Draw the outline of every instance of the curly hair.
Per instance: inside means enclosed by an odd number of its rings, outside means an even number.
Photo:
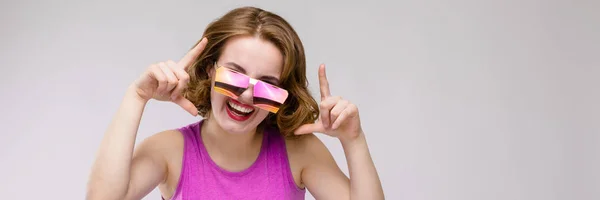
[[[219,58],[228,39],[238,36],[248,35],[258,37],[274,44],[282,53],[284,60],[283,69],[281,75],[281,87],[288,90],[289,95],[277,114],[270,113],[264,121],[259,125],[259,129],[270,127],[276,128],[286,137],[294,136],[293,131],[303,124],[312,123],[318,118],[319,114],[318,104],[308,91],[308,82],[306,76],[306,63],[304,49],[299,37],[290,24],[277,14],[254,7],[241,7],[230,11],[220,18],[210,23],[203,34],[209,40],[205,48],[192,65],[188,69],[190,80],[184,96],[197,106],[200,116],[206,118],[211,108],[210,94],[211,90],[211,80],[208,74],[213,65]]]

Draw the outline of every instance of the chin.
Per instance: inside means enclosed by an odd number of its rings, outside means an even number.
[[[221,99],[220,103],[213,102],[213,105],[218,109],[213,109],[216,120],[223,130],[231,134],[246,134],[251,132],[255,130],[260,123],[267,117],[269,111],[266,111],[250,105],[244,104],[229,97]]]

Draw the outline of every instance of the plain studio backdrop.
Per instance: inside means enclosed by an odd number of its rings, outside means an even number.
[[[379,2],[285,1],[71,1],[3,1],[0,7],[1,84],[0,193],[3,199],[83,199],[91,164],[103,134],[122,99],[126,87],[152,63],[181,57],[201,36],[207,24],[235,7],[253,5],[280,14],[294,26],[305,45],[311,93],[319,100],[317,69],[320,63],[327,64],[332,94],[342,96],[357,104],[372,156],[378,170],[387,199],[436,200],[477,200],[484,199],[507,200],[585,200],[600,199],[600,32],[600,1],[542,1],[408,0]],[[145,110],[137,141],[163,130],[180,127],[198,121],[174,104],[151,101]],[[342,148],[337,139],[319,134],[346,175],[348,170]],[[159,199],[159,190],[155,190],[144,199]]]

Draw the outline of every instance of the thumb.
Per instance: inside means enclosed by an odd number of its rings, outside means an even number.
[[[182,96],[177,96],[176,98],[172,100],[174,103],[178,105],[191,114],[191,115],[196,116],[198,115],[198,111],[195,105],[189,100]]]
[[[294,131],[294,134],[297,135],[310,134],[316,132],[321,132],[321,134],[325,130],[322,124],[323,123],[312,123],[310,124],[305,124],[301,126]]]

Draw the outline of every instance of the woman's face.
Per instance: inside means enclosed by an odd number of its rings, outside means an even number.
[[[219,66],[225,67],[247,75],[252,78],[270,83],[278,86],[283,65],[283,56],[277,47],[270,42],[253,36],[241,36],[229,39],[225,45],[217,64]],[[214,89],[215,65],[210,72],[212,81],[211,94],[211,98],[212,114],[216,122],[226,131],[233,134],[239,134],[248,133],[254,130],[268,115],[269,111],[263,110],[253,106],[253,86],[250,84],[249,88],[242,93],[237,100],[231,98],[215,91]]]

